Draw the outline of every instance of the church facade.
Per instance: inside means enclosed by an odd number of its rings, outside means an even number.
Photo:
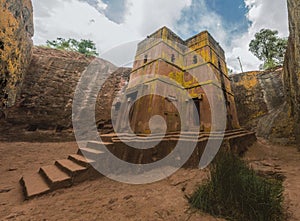
[[[128,125],[124,119],[128,119],[132,131],[137,134],[150,134],[149,121],[152,116],[159,115],[165,120],[168,133],[183,131],[189,131],[190,128],[198,128],[200,132],[209,132],[212,127],[212,116],[211,111],[214,106],[210,101],[212,100],[224,102],[226,110],[226,119],[218,119],[226,121],[226,129],[229,130],[240,128],[238,120],[234,98],[231,88],[230,80],[228,76],[228,71],[225,60],[225,54],[223,50],[220,46],[207,31],[202,32],[184,41],[167,27],[163,27],[138,44],[136,55],[128,86],[122,99],[115,103],[113,108],[116,120],[115,125],[118,132],[126,132]],[[182,120],[189,123],[183,129],[181,124]],[[182,95],[188,93],[189,99]],[[196,107],[196,111],[192,111],[192,107]],[[174,105],[174,102],[178,102],[179,106]]]

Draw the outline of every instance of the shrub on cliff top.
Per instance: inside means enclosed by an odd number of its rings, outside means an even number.
[[[219,155],[213,163],[211,167],[211,178],[209,182],[199,187],[197,191],[193,194],[189,200],[192,206],[212,215],[225,218],[229,220],[258,221],[278,221],[283,219],[283,211],[282,207],[283,197],[282,195],[283,191],[282,183],[280,181],[267,179],[259,176],[240,159],[232,154],[228,153],[224,153]]]
[[[96,51],[96,47],[94,42],[90,40],[81,39],[80,41],[74,40],[76,39],[71,39],[57,38],[57,40],[55,40],[51,41],[47,40],[47,47],[58,49],[78,52],[87,56],[97,56],[98,54]]]
[[[282,65],[283,63],[286,50],[287,46],[287,39],[278,37],[278,31],[274,30],[275,31],[268,29],[261,29],[260,32],[256,33],[255,35],[255,39],[252,40],[249,45],[249,50],[260,60],[264,62],[263,66],[262,64],[262,69],[267,69]]]

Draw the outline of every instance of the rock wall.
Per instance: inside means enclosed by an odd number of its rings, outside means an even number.
[[[4,109],[13,106],[20,91],[25,73],[31,58],[32,41],[31,39],[34,33],[33,22],[33,12],[31,0],[19,0],[15,1],[7,0],[0,0],[0,77],[0,119],[4,117]]]
[[[258,123],[258,119],[270,113],[280,106],[284,103],[284,96],[282,76],[282,68],[274,70],[261,72],[262,71],[256,71],[233,75],[231,76],[232,84],[232,89],[235,95],[235,98],[240,124],[248,129],[255,129]]]
[[[94,58],[90,58],[78,53],[37,47],[33,49],[33,55],[31,63],[25,78],[20,97],[14,107],[9,109],[6,119],[6,122],[16,127],[19,125],[25,130],[31,131],[42,130],[53,130],[60,131],[66,129],[72,128],[72,103],[75,90],[78,82],[83,73]],[[96,120],[102,130],[104,125],[110,122],[110,111],[114,98],[122,86],[129,80],[130,69],[124,68],[119,69],[110,63],[101,59],[96,59],[97,65],[104,66],[106,71],[103,73],[103,78],[109,76],[102,88],[98,96],[98,100],[96,108]]]
[[[131,72],[131,68],[120,68],[115,71],[115,72],[111,74],[102,87],[99,94],[98,95],[96,107],[96,122],[98,126],[98,129],[105,133],[107,132],[111,132],[113,128],[111,124],[111,110],[114,102],[115,104],[116,102],[115,98],[116,99],[121,92],[124,92],[127,87],[129,80]]]
[[[242,127],[256,132],[258,137],[263,137],[277,143],[291,143],[295,141],[291,133],[291,126],[292,124],[287,114],[287,104],[284,91],[283,78],[283,68],[278,68],[272,70],[248,72],[231,76],[232,84],[232,89],[235,95],[235,99],[236,103],[239,120]]]
[[[257,76],[262,76],[267,74],[257,72],[250,74],[250,73],[232,77],[233,81],[233,87],[236,97],[237,107],[240,119],[240,123],[244,126],[257,131],[258,136],[262,136],[276,142],[285,143],[300,143],[300,4],[299,0],[287,0],[288,4],[289,18],[289,27],[290,33],[287,50],[285,58],[282,82],[283,80],[283,87],[280,80],[274,81],[275,77],[270,81],[275,86],[262,85],[254,83],[258,82]],[[263,97],[273,98],[270,102],[264,101]]]
[[[300,4],[299,0],[288,0],[289,22],[290,37],[289,38],[287,51],[285,59],[284,68],[284,82],[285,92],[287,96],[288,104],[288,113],[293,122],[293,133],[296,139],[297,143],[300,143]]]

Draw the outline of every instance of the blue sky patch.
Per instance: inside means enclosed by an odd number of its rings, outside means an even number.
[[[126,0],[102,0],[106,5],[107,3],[107,7],[104,13],[109,19],[119,24],[123,22],[126,10]]]
[[[215,36],[218,29],[217,27],[211,27],[211,24],[216,21],[211,22],[211,20],[219,19],[219,25],[226,29],[228,36],[227,43],[229,44],[233,35],[241,35],[246,32],[247,32],[250,25],[250,23],[246,16],[248,11],[243,0],[193,0],[191,6],[183,9],[180,19],[178,19],[176,26],[176,31],[181,37],[186,38],[196,34],[203,30],[207,30]]]
[[[244,2],[244,0],[205,0],[207,7],[209,11],[213,11],[220,16],[221,16],[224,21],[225,25],[227,24],[232,25],[238,25],[238,31],[244,32],[248,30],[249,22],[246,16],[248,12],[248,8],[246,8],[246,6]]]
[[[103,14],[110,20],[118,24],[122,23],[124,20],[126,9],[126,0],[102,0],[103,3],[107,5],[106,9],[100,8],[98,4],[102,1],[96,0],[79,0],[79,1],[88,3],[90,5],[96,9],[98,11]]]

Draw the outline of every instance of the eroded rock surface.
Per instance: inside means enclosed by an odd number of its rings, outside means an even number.
[[[257,136],[266,138],[273,142],[286,144],[295,142],[292,133],[292,122],[288,115],[288,105],[286,96],[284,92],[283,75],[283,68],[278,68],[273,70],[249,72],[231,76],[232,82],[232,88],[235,95],[235,99],[240,123],[243,127],[256,132]]]
[[[29,131],[42,130],[54,130],[59,131],[72,128],[72,110],[73,98],[76,87],[83,72],[88,68],[92,61],[97,63],[98,67],[103,67],[105,71],[97,74],[101,74],[101,78],[106,80],[98,96],[96,107],[96,122],[103,125],[110,122],[110,113],[113,100],[121,87],[125,85],[128,80],[130,73],[130,69],[124,68],[119,69],[112,64],[104,60],[85,56],[75,52],[68,52],[59,50],[37,47],[33,49],[33,55],[31,63],[25,78],[20,97],[14,107],[9,109],[6,119],[6,122],[17,127],[21,125],[24,129]]]
[[[287,116],[283,116],[287,108],[283,85],[283,71],[281,67],[273,70],[263,71],[256,71],[239,74],[231,76],[232,82],[232,89],[235,95],[235,99],[240,123],[242,126],[252,131],[256,131],[258,136],[264,137],[279,142],[289,142],[290,132],[287,132],[285,126],[287,128],[290,122],[288,121],[284,123],[281,121],[280,125],[277,124],[279,118],[287,119]],[[280,140],[285,138],[288,140]]]
[[[256,128],[257,123],[259,118],[268,114],[278,107],[284,102],[284,98],[282,76],[282,70],[280,67],[279,69],[270,71],[263,71],[265,72],[257,71],[244,73],[231,76],[232,82],[232,88],[235,95],[235,99],[237,107],[240,124],[248,129]]]
[[[113,126],[111,124],[111,111],[114,103],[118,102],[114,99],[119,99],[117,98],[121,95],[120,93],[125,90],[129,81],[130,76],[131,72],[131,68],[119,68],[113,73],[108,77],[99,94],[98,93],[96,108],[96,122],[98,126],[98,129],[105,133],[107,132],[111,132],[113,130]]]
[[[279,73],[268,73],[269,77],[257,84],[258,80],[257,76],[262,76],[267,74],[256,72],[243,74],[232,77],[233,81],[233,89],[235,93],[240,122],[242,126],[256,130],[258,135],[279,143],[300,143],[300,46],[300,2],[297,0],[288,0],[289,22],[289,27],[290,33],[287,51],[284,64],[283,75],[281,78]],[[265,85],[261,85],[261,82],[265,82]],[[272,82],[271,88],[268,82]],[[269,76],[273,76],[271,81]]]
[[[300,143],[300,4],[299,0],[288,0],[289,20],[289,26],[290,34],[286,56],[285,60],[284,69],[284,80],[285,92],[287,96],[288,104],[288,113],[293,122],[293,133],[296,139],[297,143]]]
[[[34,33],[33,24],[33,12],[31,0],[20,0],[16,1],[4,0],[0,0],[0,77],[0,118],[4,116],[4,108],[14,105],[16,98],[20,91],[25,73],[31,58],[32,41],[31,39]]]

